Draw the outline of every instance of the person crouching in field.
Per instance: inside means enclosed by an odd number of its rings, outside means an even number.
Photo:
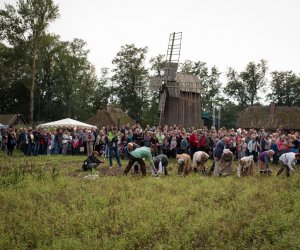
[[[241,158],[239,161],[237,172],[237,176],[239,177],[244,176],[248,176],[253,175],[254,164],[253,155],[247,157],[246,156]]]
[[[223,151],[228,143],[229,139],[228,137],[225,137],[223,138],[217,142],[214,152],[214,164],[213,175],[215,176],[219,176],[220,165],[220,161]],[[212,169],[211,170],[212,172]]]
[[[150,163],[151,171],[152,176],[157,176],[157,172],[155,168],[152,156],[152,152],[156,152],[154,151],[156,150],[154,145],[151,145],[149,149],[149,147],[143,147],[137,148],[129,153],[130,155],[128,163],[124,171],[124,174],[127,175],[134,163],[137,162],[141,165],[140,166],[142,173],[143,176],[146,176],[146,167],[145,162],[143,159],[143,158],[147,158],[148,159]]]
[[[233,163],[234,157],[232,152],[228,149],[224,149],[222,154],[220,160],[219,176],[224,176],[229,175],[233,173]]]
[[[202,174],[205,175],[206,175],[206,169],[205,164],[208,159],[209,159],[209,155],[205,152],[201,151],[198,151],[194,153],[193,158],[193,163],[192,165],[195,172],[198,172],[198,168],[200,168]]]
[[[83,171],[90,171],[100,165],[100,163],[104,163],[104,161],[102,161],[97,158],[99,155],[100,154],[96,151],[93,151],[91,155],[90,154],[86,160],[85,160],[83,165],[82,167]]]
[[[291,171],[294,172],[294,168],[293,168],[296,164],[299,159],[300,161],[300,153],[296,153],[290,152],[289,153],[285,153],[281,155],[279,159],[280,167],[279,172],[278,170],[277,176],[279,176],[286,168],[286,176],[289,177]]]
[[[262,173],[269,174],[273,172],[270,169],[270,165],[269,167],[270,162],[273,157],[275,153],[273,150],[268,150],[259,154],[258,159],[258,166],[260,174],[264,174]]]
[[[162,154],[160,154],[153,158],[154,163],[155,167],[156,170],[158,175],[162,174],[167,175],[168,175],[167,169],[168,163],[168,157],[166,155]]]
[[[184,153],[182,154],[178,154],[177,153],[176,158],[178,165],[178,174],[184,175],[188,175],[191,171],[192,170],[191,165],[191,158],[188,154]]]

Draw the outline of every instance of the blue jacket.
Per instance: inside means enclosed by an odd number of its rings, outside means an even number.
[[[214,157],[215,157],[219,159],[220,159],[224,149],[225,149],[225,145],[223,141],[224,140],[219,140],[216,145],[215,148],[214,153]]]

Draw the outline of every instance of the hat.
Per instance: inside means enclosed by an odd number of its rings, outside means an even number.
[[[230,150],[229,149],[225,149],[224,148],[223,153],[226,154],[230,153]]]
[[[180,165],[184,163],[184,159],[183,158],[179,158],[177,162],[179,163],[177,164],[181,164]]]

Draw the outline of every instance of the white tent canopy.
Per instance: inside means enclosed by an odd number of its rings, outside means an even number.
[[[4,125],[0,123],[0,129],[3,128],[8,128],[8,125]]]
[[[67,118],[65,119],[64,119],[47,123],[42,124],[37,127],[39,127],[43,128],[54,127],[72,127],[89,128],[95,128],[97,127],[86,123],[84,123],[73,119]]]

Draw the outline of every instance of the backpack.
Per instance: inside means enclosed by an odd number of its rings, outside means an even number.
[[[181,142],[181,148],[185,148],[184,149],[188,148],[189,144],[188,146],[188,143],[186,139],[182,139]]]

